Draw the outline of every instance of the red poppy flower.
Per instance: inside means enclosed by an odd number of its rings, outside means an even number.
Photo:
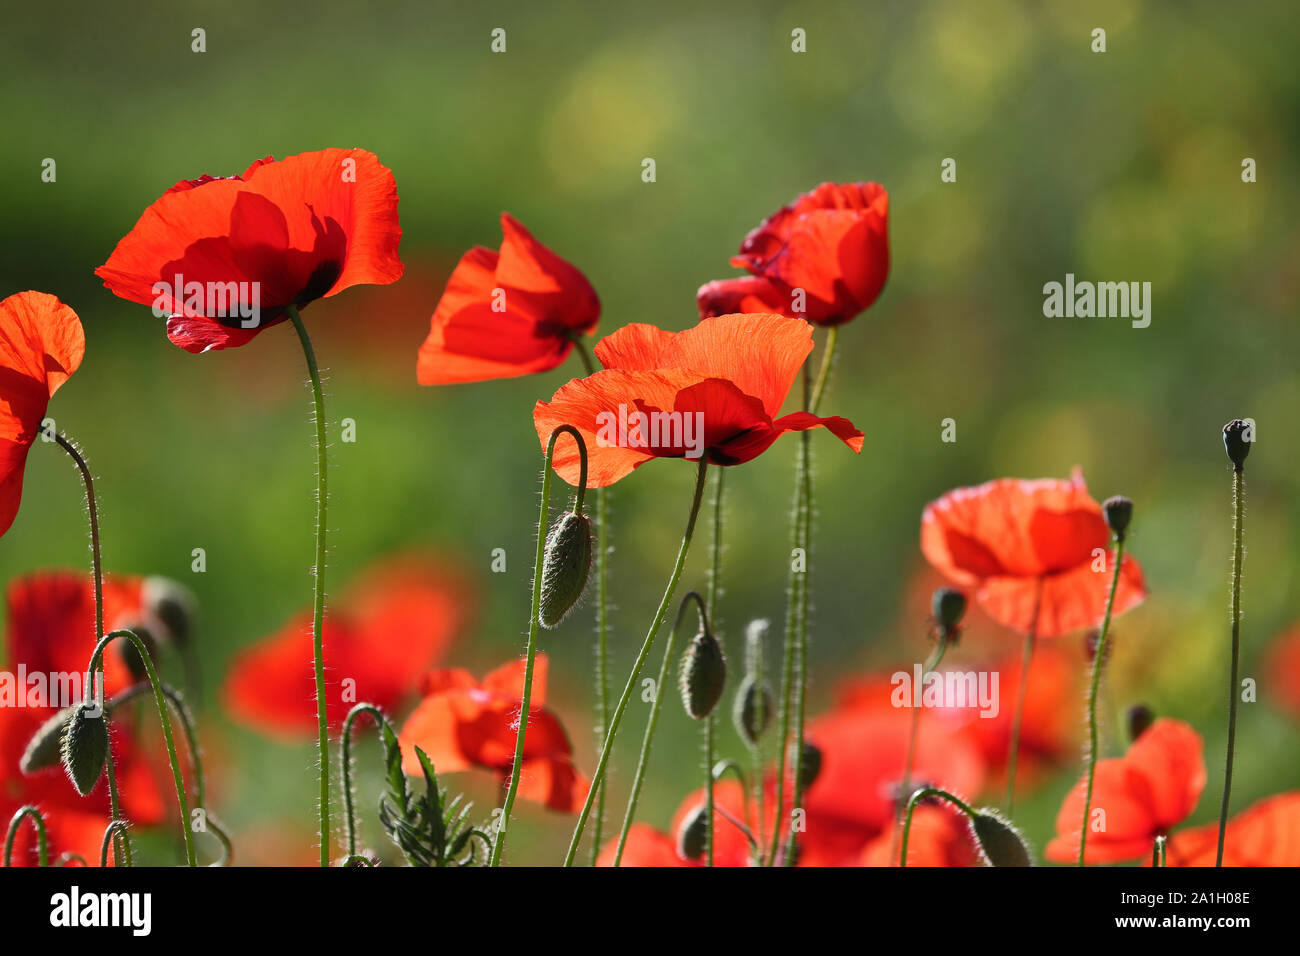
[[[349,709],[358,702],[368,702],[392,711],[415,687],[422,672],[441,659],[468,616],[470,600],[466,587],[453,572],[420,558],[400,558],[375,567],[352,586],[342,600],[331,607],[324,624],[327,717],[332,732],[338,733]],[[316,714],[309,705],[316,695],[312,661],[312,615],[309,609],[298,614],[274,636],[235,655],[222,691],[226,707],[239,722],[284,741],[309,740],[317,731]]]
[[[707,456],[710,463],[736,465],[757,457],[783,433],[824,426],[856,451],[862,448],[863,436],[846,418],[822,418],[800,411],[777,418],[795,377],[813,346],[810,326],[803,321],[772,314],[734,315],[711,318],[684,332],[671,333],[646,324],[630,324],[598,342],[594,352],[606,369],[562,386],[550,402],[537,402],[533,415],[543,450],[556,426],[569,423],[583,434],[589,457],[589,484],[595,488],[612,484],[646,462],[658,457],[674,458]],[[554,461],[556,472],[571,484],[579,482],[579,455],[573,442],[557,444]]]
[[[748,270],[752,276],[709,282],[698,291],[697,300],[702,318],[735,312],[779,312],[828,327],[846,322],[873,304],[883,289],[889,270],[888,221],[888,193],[877,183],[823,184],[777,211],[746,237],[731,264]]]
[[[644,823],[634,823],[629,830],[620,865],[624,867],[687,867],[701,865],[683,859],[677,854],[676,841],[673,836]],[[614,837],[602,848],[595,865],[599,867],[612,867],[617,853],[618,838]]]
[[[981,865],[980,854],[972,836],[969,820],[966,815],[945,802],[933,804],[923,801],[914,809],[908,844],[907,867],[967,867]],[[901,836],[894,828],[887,828],[865,847],[858,861],[858,865],[872,867],[890,867],[899,866],[901,854]]]
[[[526,228],[507,213],[501,213],[503,240],[498,253],[484,247],[474,247],[459,261],[434,312],[428,337],[420,348],[417,363],[417,378],[421,385],[441,385],[515,377],[556,368],[567,357],[576,338],[595,332],[601,306],[593,288],[580,271],[536,240]]]
[[[928,561],[958,585],[974,588],[974,597],[982,609],[1001,624],[1025,634],[1032,626],[1038,638],[1052,638],[1095,625],[1102,619],[1111,579],[1110,533],[1100,505],[1089,496],[1081,471],[1076,470],[1070,481],[1001,479],[949,492],[924,508],[920,546]],[[1114,606],[1116,616],[1140,603],[1146,595],[1139,563],[1125,555]],[[1107,554],[1105,566],[1098,564],[1099,550]]]
[[[413,747],[423,748],[439,774],[478,768],[494,771],[504,783],[513,767],[524,679],[524,661],[514,661],[488,674],[480,683],[467,671],[459,668],[428,672],[421,681],[422,699],[398,733],[404,750],[403,768],[408,774],[419,775],[420,766]],[[568,813],[578,812],[585,800],[589,783],[574,769],[570,740],[557,716],[545,707],[548,664],[545,654],[536,655],[533,684],[518,795],[544,804],[551,809]]]
[[[367,150],[332,148],[274,160],[269,157],[254,163],[239,176],[182,180],[153,202],[96,273],[114,294],[168,315],[167,332],[171,342],[193,353],[244,345],[262,330],[285,320],[288,306],[301,307],[354,285],[394,283],[402,274],[396,187],[392,172]]]
[[[85,350],[84,331],[75,312],[52,295],[29,291],[11,295],[0,302],[0,537],[9,530],[19,508],[26,458],[31,446],[36,439],[50,399],[57,390],[80,365]]]
[[[801,838],[801,862],[810,865],[838,865],[856,860],[873,837],[891,829],[898,811],[912,721],[912,709],[889,706],[885,695],[877,705],[840,707],[809,722],[806,736],[822,753],[820,773],[804,796],[808,830]],[[959,794],[977,794],[984,782],[984,761],[969,740],[938,715],[925,710],[919,720],[911,780],[914,786],[935,785]]]
[[[1240,867],[1253,866],[1300,866],[1300,791],[1292,791],[1263,799],[1229,820],[1225,837],[1223,865]],[[1218,821],[1182,831],[1170,838],[1166,850],[1166,865],[1179,867],[1214,866],[1217,859]]]
[[[75,852],[93,863],[99,859],[100,841],[112,814],[106,784],[99,783],[88,797],[79,796],[60,766],[23,773],[18,768],[32,738],[68,701],[54,697],[73,685],[79,691],[94,643],[94,596],[88,575],[70,572],[43,572],[12,581],[7,591],[6,668],[20,696],[0,707],[0,818],[7,822],[21,805],[34,804],[45,813],[52,858],[63,852]],[[111,742],[124,813],[138,826],[162,821],[166,807],[155,773],[131,735],[129,714],[111,721]],[[142,601],[140,579],[109,580],[105,585],[105,621],[108,628],[124,626],[149,616],[150,610]],[[121,659],[110,651],[105,658],[105,686],[109,696],[133,682]],[[15,863],[33,861],[35,841],[26,825],[16,838]],[[31,690],[34,675],[41,674],[47,692],[38,698]],[[27,687],[17,687],[18,674],[25,674]]]
[[[1125,756],[1097,761],[1084,862],[1107,863],[1150,857],[1155,839],[1182,821],[1195,809],[1206,782],[1202,737],[1189,725],[1175,719],[1159,718],[1130,746]],[[1086,784],[1086,778],[1079,781],[1064,800],[1056,821],[1057,836],[1049,842],[1044,854],[1047,860],[1060,863],[1077,862]]]
[[[752,865],[753,855],[748,836],[736,823],[744,824],[756,837],[760,832],[753,827],[756,816],[752,795],[745,794],[736,780],[728,779],[714,783],[715,812],[714,867],[743,867]],[[677,852],[677,837],[687,817],[705,804],[705,792],[701,787],[687,796],[680,804],[672,820],[670,832],[664,833],[647,824],[637,823],[630,828],[626,845],[619,865],[625,867],[693,867],[706,865],[705,859],[685,860]],[[614,836],[602,849],[595,866],[612,867],[617,853],[618,837]],[[769,799],[765,804],[764,836],[770,840],[774,806]]]
[[[1274,640],[1267,654],[1265,672],[1273,676],[1270,681],[1271,695],[1281,709],[1294,716],[1300,716],[1300,626],[1295,626]]]

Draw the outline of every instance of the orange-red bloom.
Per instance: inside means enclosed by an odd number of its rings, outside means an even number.
[[[1108,863],[1150,857],[1156,836],[1163,835],[1193,812],[1206,782],[1202,737],[1190,725],[1172,718],[1159,718],[1129,748],[1125,756],[1097,761],[1085,854],[1085,863]],[[1086,785],[1085,777],[1068,794],[1056,818],[1057,836],[1047,845],[1044,856],[1055,863],[1077,862]]]
[[[78,853],[91,863],[99,859],[100,842],[111,815],[107,786],[100,782],[88,797],[79,796],[60,766],[22,773],[18,765],[35,733],[68,702],[48,697],[64,680],[53,675],[83,675],[94,646],[94,596],[91,581],[85,573],[56,571],[37,573],[11,582],[7,592],[6,669],[16,682],[21,667],[29,686],[14,688],[24,699],[6,700],[0,708],[0,819],[7,822],[22,804],[36,804],[45,814],[52,858],[63,852]],[[137,825],[157,824],[164,816],[164,803],[153,769],[141,754],[122,720],[115,719],[110,726],[116,773],[126,815]],[[105,582],[105,624],[108,629],[133,625],[150,616],[150,609],[143,603],[140,578],[123,578]],[[109,650],[104,659],[105,693],[110,697],[133,683],[120,655]],[[34,859],[34,838],[26,825],[18,832],[13,861],[20,866]],[[43,674],[47,697],[34,699],[32,675]]]
[[[396,186],[392,172],[367,150],[330,148],[275,161],[269,157],[251,164],[241,175],[180,181],[149,206],[96,273],[118,297],[154,307],[157,314],[168,316],[167,329],[171,342],[193,353],[244,345],[262,330],[285,320],[289,305],[301,307],[354,285],[394,283],[402,274]]]
[[[36,439],[50,399],[56,391],[80,365],[85,350],[84,331],[75,312],[52,295],[29,291],[11,295],[0,302],[0,536],[9,530],[19,508],[26,459],[31,446]]]
[[[1223,866],[1300,866],[1300,791],[1292,791],[1266,798],[1254,804],[1228,821],[1223,860]],[[1180,832],[1169,839],[1166,854],[1166,865],[1180,867],[1215,866],[1219,824],[1215,822]]]
[[[973,588],[975,601],[999,623],[1025,634],[1032,628],[1038,638],[1052,638],[1099,623],[1103,615],[1111,578],[1109,546],[1110,533],[1100,505],[1090,497],[1081,473],[1077,470],[1069,481],[1001,479],[949,492],[924,508],[920,546],[928,561],[957,584]],[[1146,594],[1139,563],[1125,555],[1114,606],[1116,616],[1139,604]],[[1107,554],[1104,565],[1098,562],[1099,550]]]
[[[331,607],[323,631],[327,685],[326,698],[329,726],[337,733],[352,704],[365,701],[389,711],[413,691],[422,672],[440,660],[465,623],[470,602],[465,585],[449,571],[423,559],[402,558],[374,567]],[[283,740],[309,739],[317,730],[316,715],[310,704],[315,694],[312,660],[311,611],[300,612],[274,636],[235,655],[222,692],[227,708],[239,722]]]
[[[908,844],[907,867],[967,867],[981,865],[980,853],[972,836],[969,817],[943,800],[932,803],[923,801],[914,809]],[[887,828],[863,849],[858,865],[873,867],[895,867],[900,865],[901,849],[901,836],[894,828]]]
[[[503,240],[498,252],[477,245],[464,255],[457,265],[432,316],[430,331],[417,356],[417,377],[420,384],[441,385],[514,377],[550,370],[563,362],[577,338],[595,331],[601,307],[594,289],[579,270],[537,241],[523,225],[503,211],[501,218]]]
[[[1267,654],[1265,672],[1271,676],[1269,683],[1270,697],[1287,713],[1300,717],[1300,626],[1295,626],[1274,640]]]
[[[589,484],[594,487],[608,486],[656,457],[678,458],[706,456],[712,464],[733,465],[753,460],[785,432],[824,426],[856,451],[862,448],[863,436],[848,419],[797,412],[777,418],[798,371],[813,347],[811,329],[806,322],[773,314],[736,314],[705,320],[694,328],[675,334],[644,323],[629,325],[599,341],[594,352],[606,369],[562,386],[550,402],[537,402],[533,415],[543,450],[556,426],[569,423],[582,433],[589,453]],[[580,463],[575,443],[557,444],[554,461],[556,472],[573,485],[579,481]]]
[[[427,753],[439,775],[476,768],[493,771],[504,781],[508,779],[515,754],[524,681],[524,661],[514,661],[489,673],[481,682],[463,668],[430,671],[421,680],[422,699],[398,733],[403,749],[403,768],[408,774],[419,775],[421,766],[413,749],[418,746]],[[536,656],[518,795],[544,804],[550,809],[571,813],[580,809],[587,795],[588,783],[574,768],[571,743],[557,715],[545,707],[548,661],[545,653]]]
[[[824,184],[777,211],[746,237],[731,264],[749,270],[750,276],[707,283],[696,294],[701,315],[707,317],[736,312],[778,312],[828,327],[846,322],[873,304],[883,289],[889,270],[888,221],[888,194],[878,183]]]

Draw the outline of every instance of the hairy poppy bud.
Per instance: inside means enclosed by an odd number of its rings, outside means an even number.
[[[103,772],[109,745],[105,716],[102,712],[97,716],[88,716],[89,704],[82,703],[74,708],[62,738],[62,763],[69,777],[80,795],[87,797]]]
[[[592,537],[590,520],[584,515],[566,511],[553,526],[547,536],[544,555],[539,615],[539,623],[548,629],[556,627],[579,600],[586,586],[592,558]]]
[[[822,761],[822,754],[819,747],[805,739],[801,753],[801,759],[798,763],[800,768],[799,787],[805,791],[813,785],[820,773]]]
[[[169,640],[178,647],[186,646],[191,636],[196,605],[194,594],[182,585],[168,578],[157,576],[152,576],[145,579],[142,591],[142,600],[145,607],[162,626],[162,637]]]
[[[31,738],[20,760],[19,766],[22,773],[30,774],[57,766],[60,762],[62,742],[65,728],[72,714],[73,708],[69,706],[46,720]]]
[[[997,811],[990,808],[981,808],[974,811],[971,820],[973,834],[988,864],[995,867],[1027,867],[1033,865],[1029,850],[1018,830]]]
[[[1155,719],[1155,714],[1149,707],[1143,704],[1138,704],[1129,708],[1126,714],[1126,723],[1130,740],[1135,742],[1151,725]]]
[[[967,603],[965,595],[960,591],[949,588],[938,588],[934,593],[932,599],[932,614],[945,636],[951,635],[956,629],[963,617],[966,609]]]
[[[683,657],[680,675],[680,687],[683,704],[688,715],[697,720],[705,719],[712,713],[724,691],[726,674],[726,662],[721,646],[712,633],[702,629],[692,641]]]
[[[773,699],[769,689],[765,684],[761,686],[753,675],[745,675],[734,699],[733,712],[733,721],[740,736],[751,746],[755,745],[770,724],[773,711]]]
[[[683,821],[678,833],[677,852],[682,859],[693,862],[699,860],[705,853],[707,846],[708,827],[707,806],[702,804],[690,812]]]
[[[1131,520],[1133,509],[1133,502],[1126,497],[1117,495],[1109,498],[1103,503],[1103,509],[1107,523],[1117,539],[1123,539]]]
[[[1248,422],[1238,419],[1234,419],[1226,424],[1223,429],[1223,438],[1226,452],[1236,471],[1241,471],[1254,439],[1253,428]]]

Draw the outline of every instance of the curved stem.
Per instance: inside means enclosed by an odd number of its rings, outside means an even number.
[[[1012,811],[1014,800],[1014,790],[1023,715],[1029,677],[1029,672],[1035,648],[1035,643],[1043,586],[1043,579],[1039,578],[1036,586],[1034,607],[1029,628],[1026,635],[1022,656],[1020,681],[1009,743],[1007,766],[1007,789],[1006,802],[1008,815]]]
[[[1239,693],[1240,622],[1241,616],[1241,581],[1244,552],[1243,537],[1244,481],[1242,468],[1235,466],[1233,475],[1234,521],[1234,540],[1232,570],[1231,609],[1231,652],[1228,731],[1227,747],[1216,856],[1216,867],[1222,866],[1230,801]]]
[[[549,438],[545,457],[539,513],[532,595],[524,679],[514,758],[498,824],[496,828],[488,865],[494,867],[499,865],[511,814],[517,792],[525,747],[527,726],[530,716],[530,707],[540,610],[542,575],[548,526],[550,488],[553,471],[552,464],[557,440],[561,434],[569,434],[578,445],[580,456],[580,477],[573,509],[573,514],[580,514],[587,481],[587,450],[582,436],[575,427],[565,424],[554,429]]]
[[[105,649],[114,639],[125,637],[131,640],[145,666],[149,682],[153,688],[155,701],[174,780],[181,816],[182,830],[188,866],[196,866],[196,860],[191,829],[188,801],[173,738],[166,700],[149,649],[141,638],[131,629],[119,629],[105,636],[96,645],[87,670],[88,674],[102,672],[102,657]],[[107,712],[100,716],[107,722]],[[102,686],[102,673],[99,680]]]
[[[620,698],[611,718],[610,727],[600,754],[586,801],[578,819],[564,863],[565,866],[571,866],[590,814],[596,789],[603,781],[618,728],[647,657],[652,647],[658,629],[662,623],[685,564],[702,500],[708,466],[708,458],[705,454],[699,461],[690,511],[677,557],[663,596],[642,645]],[[656,688],[656,697],[663,689]]]
[[[596,566],[597,592],[596,615],[597,642],[595,663],[596,701],[596,724],[594,731],[597,748],[603,743],[609,718],[608,637],[608,604],[607,565],[608,541],[606,528],[608,519],[607,487],[596,489],[596,529],[597,543]],[[606,811],[606,792],[603,785],[598,792],[591,847],[591,862],[594,867],[599,856]],[[581,336],[574,336],[575,350],[580,357],[587,373],[592,375],[596,370],[595,363]]]
[[[320,866],[328,868],[330,861],[330,784],[328,727],[323,652],[323,625],[325,605],[325,573],[327,561],[327,513],[328,493],[325,413],[321,379],[312,343],[297,306],[289,305],[287,310],[299,338],[309,374],[312,393],[317,461],[317,506],[315,526],[316,545],[315,549],[313,611],[313,650],[318,732]]]
[[[908,799],[902,836],[902,845],[900,861],[900,867],[907,867],[907,853],[914,810],[917,805],[921,800],[932,796],[939,797],[948,801],[970,817],[974,817],[974,810],[967,804],[959,798],[947,791],[939,788],[929,787],[919,790]]]
[[[620,866],[625,846],[636,811],[646,773],[653,738],[655,734],[664,695],[660,691],[667,685],[668,672],[677,642],[677,637],[688,605],[693,599],[698,607],[702,622],[708,622],[705,606],[698,592],[690,591],[683,597],[673,625],[655,686],[656,692],[651,707],[623,823],[619,836],[613,866]]]
[[[105,830],[101,846],[100,863],[101,868],[108,868],[108,850],[111,842],[115,841],[119,835],[124,836],[128,826],[127,821],[120,819],[114,819],[108,824]]]
[[[364,713],[372,714],[380,730],[388,721],[382,711],[375,705],[363,702],[355,705],[346,716],[342,730],[342,758],[343,792],[345,807],[345,828],[347,848],[347,856],[346,861],[358,856],[353,787],[352,782],[352,729],[357,717]]]
[[[1114,560],[1115,564],[1100,632],[1094,654],[1092,674],[1088,700],[1089,745],[1085,795],[1080,836],[1080,845],[1077,866],[1085,866],[1085,852],[1099,744],[1097,712],[1097,703],[1102,671],[1105,663],[1106,643],[1122,566],[1125,540],[1123,535],[1116,535]]]
[[[5,868],[12,867],[12,853],[18,829],[25,818],[30,818],[37,835],[37,847],[38,865],[45,868],[49,865],[47,837],[44,819],[39,809],[32,805],[26,805],[19,808],[11,820],[5,842],[3,864]]]
[[[908,793],[911,783],[921,708],[913,707],[904,771],[900,791],[900,797]],[[929,659],[924,663],[920,678],[923,685],[927,675],[938,667],[947,649],[948,635],[941,631],[938,637],[936,646]],[[891,862],[898,848],[897,839],[891,842]],[[895,834],[900,833],[900,828],[895,827]]]

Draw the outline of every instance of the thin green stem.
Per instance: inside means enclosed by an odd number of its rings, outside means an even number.
[[[1156,837],[1153,845],[1152,858],[1152,867],[1166,867],[1166,847],[1167,839],[1163,834]]]
[[[363,713],[371,714],[381,732],[384,725],[389,723],[381,709],[370,703],[363,702],[355,705],[346,716],[342,730],[342,765],[347,853],[347,860],[357,856],[357,833],[352,775],[352,732],[355,721]]]
[[[1215,866],[1222,867],[1230,802],[1239,694],[1239,675],[1242,565],[1244,557],[1244,479],[1242,467],[1235,467],[1233,475],[1234,523],[1231,600],[1231,652],[1229,702],[1228,737]]]
[[[1029,679],[1029,673],[1035,648],[1036,635],[1041,607],[1043,580],[1039,577],[1036,587],[1034,605],[1030,623],[1025,639],[1022,656],[1020,681],[1009,743],[1007,763],[1007,792],[1006,799],[1007,813],[1010,814],[1014,804],[1014,792],[1024,707]]]
[[[119,835],[124,836],[128,827],[127,821],[120,819],[113,819],[106,827],[101,845],[100,868],[108,868],[108,850],[111,843],[116,841]]]
[[[831,326],[829,329],[818,372],[807,410],[813,414],[817,414],[821,401],[824,396],[829,380],[838,342],[839,326]]]
[[[724,480],[725,470],[719,468],[716,475],[712,511],[712,538],[706,588],[706,605],[712,617],[715,630],[719,627],[719,616],[717,604],[720,587],[720,575],[722,540]],[[714,780],[712,773],[716,713],[711,712],[705,717],[703,731],[704,745],[706,804],[706,866],[714,866],[715,797]]]
[[[665,591],[611,719],[610,727],[600,754],[586,801],[578,819],[564,863],[565,867],[572,865],[591,810],[596,789],[604,779],[616,734],[658,630],[662,623],[685,565],[703,496],[709,460],[704,454],[699,460],[691,506],[679,551]],[[656,687],[656,695],[662,693],[663,687]]]
[[[913,706],[905,764],[899,796],[908,795],[911,784],[921,708]],[[923,687],[927,675],[938,667],[947,649],[949,636],[941,630],[938,636],[935,647],[927,661],[923,665],[920,679]],[[890,859],[893,859],[898,848],[897,840],[893,840]],[[896,825],[895,830],[896,836],[901,830]]]
[[[330,866],[330,801],[329,738],[324,667],[323,630],[325,607],[325,574],[327,562],[327,514],[328,492],[326,432],[324,401],[320,374],[311,340],[296,305],[288,305],[287,310],[299,338],[310,379],[313,401],[317,466],[317,505],[315,527],[315,547],[313,611],[313,652],[318,732],[320,867]]]
[[[703,721],[703,742],[706,797],[706,866],[714,867],[714,837],[715,815],[714,780],[712,771],[714,746],[713,741],[713,716],[711,712]]]
[[[1125,538],[1123,534],[1116,534],[1115,541],[1114,568],[1101,628],[1094,654],[1093,665],[1088,701],[1089,744],[1086,785],[1080,836],[1080,845],[1077,866],[1085,866],[1085,850],[1099,747],[1099,737],[1097,713],[1097,704],[1102,672],[1104,668],[1107,648],[1106,644],[1123,561]]]
[[[698,592],[690,591],[682,599],[673,625],[670,631],[669,639],[655,685],[656,689],[646,727],[623,822],[618,841],[613,866],[620,866],[626,843],[635,815],[646,773],[653,739],[655,734],[664,696],[659,690],[667,686],[669,668],[676,648],[678,635],[688,605],[693,601],[697,604],[702,622],[707,620],[705,606]]]
[[[595,736],[597,748],[603,743],[609,719],[610,697],[608,666],[608,594],[607,571],[608,541],[607,533],[608,513],[608,488],[602,487],[596,491],[597,522],[596,527],[596,588],[597,592],[596,615],[597,642],[595,666],[595,675],[597,695]],[[602,785],[598,792],[591,846],[591,861],[594,866],[600,852],[606,809],[606,790]],[[597,371],[593,358],[581,337],[574,336],[575,349],[589,375]]]
[[[926,787],[917,791],[908,800],[903,828],[900,867],[907,867],[907,854],[914,811],[920,801],[929,797],[939,797],[946,800],[955,806],[969,817],[974,818],[975,811],[966,803],[948,791],[933,787]]]
[[[166,698],[149,650],[144,641],[131,629],[119,629],[105,636],[96,645],[86,672],[92,674],[99,673],[102,687],[102,659],[105,648],[116,638],[126,637],[133,643],[145,667],[149,682],[153,689],[156,706],[174,780],[181,817],[182,830],[188,866],[196,866],[196,859],[191,829],[188,801],[172,732]],[[106,712],[100,716],[107,722],[108,717]]]
[[[575,427],[565,424],[554,429],[549,438],[545,457],[539,513],[531,607],[524,678],[514,759],[490,853],[489,866],[494,867],[499,865],[507,831],[518,787],[525,748],[527,726],[531,711],[531,697],[540,611],[542,575],[548,526],[550,485],[553,472],[553,459],[557,440],[561,434],[569,434],[577,444],[580,456],[580,476],[573,508],[574,514],[580,514],[586,488],[588,465],[586,445],[580,433]]]
[[[30,818],[37,835],[37,847],[38,865],[45,868],[49,865],[47,837],[44,819],[39,809],[32,805],[26,805],[19,808],[12,818],[8,830],[4,847],[3,865],[7,868],[12,866],[12,852],[18,830],[24,819]]]

